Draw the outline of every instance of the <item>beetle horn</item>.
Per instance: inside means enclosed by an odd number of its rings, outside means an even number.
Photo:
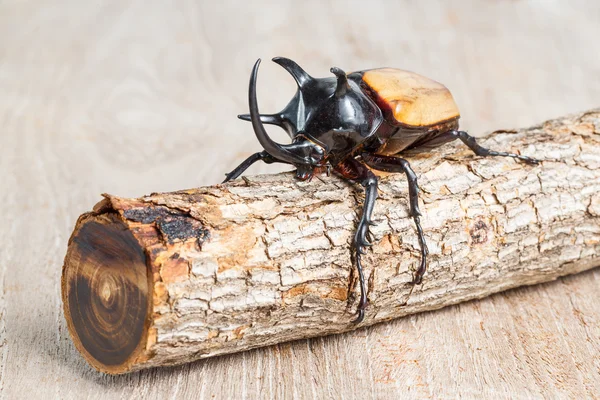
[[[338,97],[345,95],[350,88],[347,77],[345,72],[339,68],[333,66],[330,70],[337,78],[337,85],[336,89],[335,94]]]
[[[294,164],[306,164],[307,162],[300,156],[292,152],[284,146],[272,140],[268,135],[262,123],[258,108],[256,90],[256,84],[258,68],[262,60],[258,59],[253,68],[250,79],[249,88],[249,98],[250,120],[257,138],[265,150],[272,156],[280,160]]]
[[[314,79],[307,73],[295,62],[287,58],[281,57],[276,57],[271,60],[278,64],[288,71],[293,77],[297,83],[297,85],[301,88],[310,81]]]
[[[283,124],[283,119],[280,115],[276,114],[261,114],[260,117],[261,122],[266,124],[270,124],[280,126],[284,125]],[[240,114],[242,115],[238,115],[238,118],[245,121],[251,121],[251,117],[250,114]]]

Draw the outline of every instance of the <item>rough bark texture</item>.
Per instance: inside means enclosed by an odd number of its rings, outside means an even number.
[[[481,297],[510,288],[547,281],[600,265],[600,110],[595,110],[515,132],[498,132],[479,142],[490,148],[517,152],[545,160],[540,166],[531,166],[506,158],[479,158],[460,143],[448,144],[432,153],[408,158],[420,179],[422,220],[430,252],[428,274],[410,295],[412,273],[418,262],[418,244],[415,229],[407,213],[407,185],[403,174],[383,176],[373,218],[381,222],[371,230],[376,240],[363,262],[368,279],[369,301],[365,320],[360,326],[353,325],[358,293],[349,245],[362,204],[362,188],[333,177],[317,177],[311,182],[298,182],[290,173],[251,177],[223,185],[128,199],[108,195],[92,212],[81,216],[72,237],[63,272],[63,301],[68,304],[68,288],[72,283],[64,277],[75,263],[70,260],[81,227],[109,214],[120,219],[145,251],[150,276],[152,304],[142,345],[126,364],[110,368],[86,356],[96,368],[113,373],[163,365],[172,365],[285,341],[347,331],[378,322]],[[86,355],[75,333],[74,342]]]

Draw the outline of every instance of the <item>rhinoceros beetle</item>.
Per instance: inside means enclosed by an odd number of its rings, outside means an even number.
[[[249,113],[237,116],[243,120],[250,121],[257,138],[264,150],[250,156],[226,176],[225,182],[237,178],[255,161],[287,163],[296,167],[296,178],[309,181],[315,173],[331,168],[344,178],[358,182],[365,188],[365,202],[352,243],[361,291],[355,323],[363,321],[367,301],[366,285],[360,257],[365,253],[365,248],[372,245],[367,238],[369,226],[374,224],[371,217],[377,195],[378,178],[372,170],[405,173],[408,181],[410,215],[415,223],[420,247],[421,261],[413,277],[413,284],[420,284],[426,270],[428,251],[420,220],[417,177],[407,160],[401,157],[407,152],[424,152],[458,138],[478,156],[501,156],[512,157],[535,165],[539,160],[512,153],[493,151],[482,147],[467,132],[458,130],[459,111],[450,91],[440,83],[412,72],[390,68],[371,69],[347,74],[339,68],[331,68],[332,77],[314,79],[292,60],[278,56],[272,60],[288,71],[296,81],[298,88],[293,98],[280,113],[260,115],[257,103],[256,84],[260,59],[254,64],[249,83]],[[292,144],[280,144],[272,140],[262,124],[270,124],[282,127],[290,136]]]

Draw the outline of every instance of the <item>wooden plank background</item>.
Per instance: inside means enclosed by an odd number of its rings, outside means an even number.
[[[485,299],[364,329],[348,334],[290,343],[167,369],[157,369],[116,377],[102,375],[89,368],[68,338],[60,300],[60,272],[67,241],[77,216],[94,205],[102,191],[129,197],[214,183],[245,157],[260,148],[249,126],[234,116],[247,110],[247,80],[256,57],[286,56],[296,60],[315,76],[326,76],[334,65],[350,71],[387,65],[417,71],[445,83],[453,92],[463,114],[462,126],[476,135],[494,129],[526,126],[563,114],[600,106],[600,3],[596,1],[379,1],[364,2],[284,1],[273,2],[123,1],[5,1],[0,4],[0,339],[0,393],[3,398],[151,398],[268,398],[418,399],[423,398],[600,398],[600,271],[596,270],[535,287],[517,289]],[[259,79],[259,97],[262,111],[279,110],[293,94],[294,82],[279,66],[264,62]],[[257,164],[250,173],[276,171],[280,168]],[[286,136],[271,129],[280,141]]]

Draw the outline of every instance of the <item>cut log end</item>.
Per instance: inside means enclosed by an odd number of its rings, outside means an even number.
[[[131,233],[115,214],[104,214],[99,216],[86,215],[78,230],[72,237],[64,267],[62,292],[65,315],[70,333],[78,350],[83,354],[89,363],[99,370],[110,373],[125,372],[141,355],[148,332],[151,297],[149,277],[144,251]]]

